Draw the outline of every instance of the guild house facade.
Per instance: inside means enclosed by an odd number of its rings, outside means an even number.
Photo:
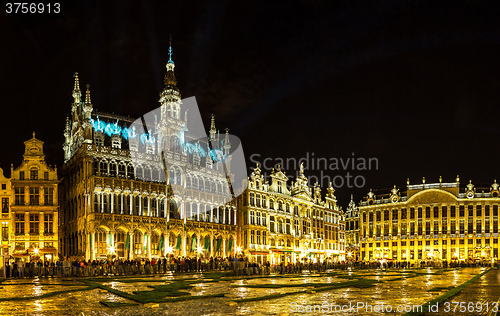
[[[362,260],[389,259],[399,261],[422,262],[462,261],[469,260],[490,262],[498,260],[499,247],[498,238],[498,216],[500,200],[499,186],[496,182],[485,188],[476,188],[471,182],[461,188],[458,175],[455,182],[443,183],[440,177],[438,183],[427,184],[424,177],[422,184],[410,185],[408,179],[406,191],[401,193],[395,186],[389,194],[378,195],[370,191],[359,207],[361,232],[360,251]]]
[[[253,261],[261,263],[269,262],[273,264],[305,262],[339,262],[345,260],[345,244],[344,229],[345,221],[337,202],[332,185],[327,189],[326,193],[323,197],[319,183],[310,188],[302,164],[295,182],[288,184],[289,179],[278,164],[277,170],[271,170],[271,183],[265,180],[261,170],[258,164],[249,178],[247,191],[238,199],[238,225],[240,229],[241,250]]]
[[[33,137],[24,142],[25,150],[22,163],[17,167],[11,166],[11,177],[9,183],[2,179],[2,190],[7,189],[7,191],[2,191],[2,223],[3,239],[8,232],[8,238],[2,242],[8,241],[8,249],[3,242],[4,252],[16,258],[21,258],[26,261],[40,259],[46,261],[56,259],[59,251],[58,230],[58,181],[57,168],[46,164],[43,146],[44,142],[36,138],[33,132]]]
[[[188,130],[188,114],[184,108],[174,71],[175,66],[170,48],[170,58],[167,64],[163,90],[160,95],[161,114],[154,118],[154,125],[146,132],[132,126],[133,120],[127,117],[96,112],[91,101],[89,85],[82,99],[78,74],[75,75],[71,115],[66,122],[64,147],[63,186],[60,238],[63,254],[70,257],[77,256],[92,259],[114,256],[127,259],[161,257],[172,254],[178,256],[221,256],[234,255],[237,241],[235,204],[227,199],[229,192],[228,182],[225,171],[214,160],[230,160],[230,144],[228,133],[220,137],[212,117],[208,140],[191,139]]]

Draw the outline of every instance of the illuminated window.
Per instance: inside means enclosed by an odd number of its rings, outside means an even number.
[[[30,205],[39,205],[39,187],[31,187],[29,188],[30,192]]]
[[[8,222],[2,222],[2,240],[4,241],[8,241],[9,237]]]
[[[2,198],[2,213],[8,213],[9,211],[9,198]]]
[[[44,233],[48,234],[52,234],[53,232],[53,214],[45,214],[44,217]]]
[[[32,169],[34,170],[30,170],[30,180],[38,180],[38,170]]]
[[[17,235],[26,233],[25,232],[25,217],[23,213],[17,213],[19,214],[15,214],[15,234]]]
[[[35,235],[39,234],[39,215],[37,214],[30,214],[30,234],[34,234]]]
[[[54,196],[54,188],[44,188],[44,204],[47,205],[53,205]]]

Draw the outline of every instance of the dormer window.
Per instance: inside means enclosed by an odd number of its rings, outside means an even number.
[[[34,169],[31,169],[30,172],[30,180],[38,180],[38,170]]]
[[[147,144],[146,147],[146,153],[149,154],[154,154],[154,145],[152,144]]]
[[[94,139],[96,146],[103,146],[104,144],[104,136],[102,132],[96,132],[95,135],[95,141]]]
[[[129,147],[130,151],[132,151],[137,152],[138,150],[138,142],[136,141],[130,141],[129,143]]]
[[[121,147],[121,140],[120,136],[113,135],[112,140],[112,148],[115,148],[120,149]]]
[[[283,193],[282,182],[280,181],[278,181],[278,193]]]

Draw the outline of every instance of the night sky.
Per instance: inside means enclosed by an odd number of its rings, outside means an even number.
[[[378,170],[324,170],[323,174],[328,177],[351,175],[364,177],[366,181],[364,188],[337,188],[339,203],[345,207],[352,192],[358,202],[371,189],[405,187],[407,177],[413,183],[420,183],[423,176],[430,184],[442,176],[444,182],[452,182],[459,173],[463,186],[470,179],[477,185],[488,186],[500,176],[499,164],[500,142],[500,7],[493,2],[481,4],[477,1],[430,1],[426,4],[409,1],[371,1],[355,4],[351,1],[306,1],[298,2],[272,1],[203,1],[198,4],[186,1],[122,1],[111,4],[96,1],[63,3],[60,14],[6,14],[4,10],[0,16],[0,99],[2,110],[0,167],[10,176],[10,164],[19,165],[22,159],[23,143],[36,131],[37,137],[44,141],[48,163],[62,166],[62,147],[65,118],[71,112],[73,72],[79,72],[82,91],[87,83],[91,85],[92,102],[96,110],[136,117],[157,108],[171,34],[178,84],[183,98],[195,95],[207,130],[212,112],[222,134],[227,126],[231,133],[241,138],[248,163],[252,154],[259,154],[261,158],[298,158],[314,154],[314,158],[378,158]],[[306,174],[321,175],[319,170],[306,170]]]

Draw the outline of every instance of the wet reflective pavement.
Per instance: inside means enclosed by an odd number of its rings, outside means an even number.
[[[89,278],[71,278],[9,279],[0,284],[0,315],[261,315],[292,314],[296,312],[343,315],[385,315],[390,307],[394,316],[438,297],[451,289],[468,281],[487,269],[483,268],[466,268],[456,270],[448,269],[327,271],[327,273],[307,273],[295,275],[281,275],[238,277],[223,277],[219,274],[204,274],[148,276]],[[499,270],[493,269],[453,298],[476,302],[480,300],[491,302],[498,300],[500,285]],[[135,304],[131,306],[108,307],[99,302],[111,305],[122,303]],[[170,302],[159,302],[165,300],[181,300]],[[148,302],[151,296],[153,303],[143,304]]]

